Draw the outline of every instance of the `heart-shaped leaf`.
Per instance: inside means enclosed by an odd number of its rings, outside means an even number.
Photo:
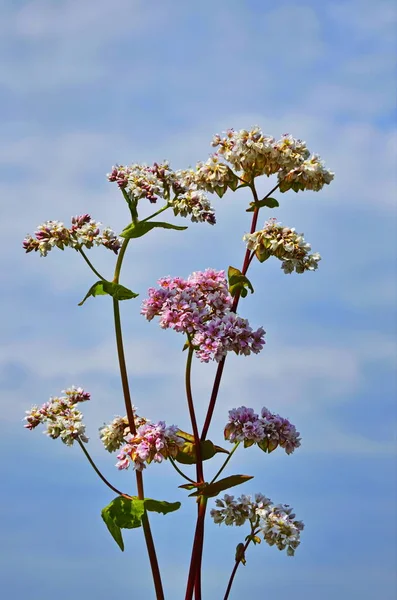
[[[144,501],[137,498],[126,498],[122,496],[118,496],[108,505],[102,510],[101,514],[104,521],[107,526],[109,531],[122,551],[124,551],[124,544],[122,536],[121,529],[131,529],[141,527],[141,518],[145,510]]]
[[[100,295],[110,295],[115,299],[120,301],[129,299],[137,297],[139,294],[133,292],[127,288],[117,283],[106,281],[100,280],[91,287],[83,299],[78,305],[81,306],[90,296],[94,297]]]
[[[118,496],[103,509],[101,513],[103,519],[110,533],[122,551],[124,551],[124,544],[121,529],[131,529],[140,527],[142,523],[142,517],[146,510],[164,514],[177,510],[182,506],[180,502],[171,503],[164,501],[160,501],[147,498],[141,500],[137,497],[128,498],[123,496]]]

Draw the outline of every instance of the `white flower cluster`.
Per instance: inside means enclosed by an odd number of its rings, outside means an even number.
[[[269,176],[277,173],[280,185],[280,190],[284,192],[291,188],[297,191],[307,189],[318,191],[326,184],[330,183],[334,177],[334,173],[326,169],[317,155],[311,155],[304,141],[294,138],[290,134],[285,134],[277,142],[273,136],[266,135],[256,126],[249,131],[245,130],[236,131],[232,129],[228,130],[225,137],[215,134],[211,146],[218,147],[217,154],[224,157],[234,168],[238,172],[243,172],[242,180],[249,182],[255,177],[265,175]]]
[[[62,222],[50,220],[45,222],[37,227],[34,237],[28,234],[23,242],[23,246],[27,253],[38,250],[41,256],[46,256],[55,246],[63,251],[65,247],[71,247],[77,250],[83,246],[88,249],[92,248],[94,245],[98,246],[102,245],[111,250],[117,254],[122,241],[109,227],[104,228],[101,233],[100,229],[101,223],[91,219],[90,214],[85,214],[76,217],[72,217],[70,229],[66,228]]]
[[[252,234],[245,234],[243,240],[247,242],[247,248],[255,253],[259,261],[263,262],[271,256],[274,256],[282,261],[282,268],[286,274],[291,274],[294,270],[298,273],[302,273],[308,270],[312,271],[317,269],[321,256],[317,253],[310,254],[311,246],[305,240],[302,234],[297,234],[294,228],[283,227],[274,217],[266,222],[263,229]]]
[[[40,424],[47,423],[47,428],[44,433],[53,439],[60,437],[65,444],[71,446],[76,438],[88,443],[88,439],[85,435],[85,426],[82,421],[83,417],[82,413],[76,408],[76,404],[90,399],[90,394],[82,389],[73,386],[62,392],[66,396],[58,397],[53,397],[46,403],[39,407],[35,404],[30,411],[26,411],[25,421],[27,421],[25,428],[32,430]]]
[[[100,438],[106,450],[110,452],[113,452],[119,449],[122,445],[126,443],[130,436],[130,429],[127,417],[116,416],[108,425],[104,424],[99,430]],[[148,420],[135,414],[136,408],[133,406],[135,425],[136,429],[148,422]]]
[[[298,167],[291,170],[283,169],[278,173],[278,178],[280,185],[280,191],[285,192],[290,189],[292,189],[297,192],[300,190],[305,190],[320,191],[325,184],[329,185],[334,178],[334,173],[325,168],[324,163],[318,155],[312,155]]]
[[[286,550],[288,556],[293,556],[300,543],[300,533],[304,527],[303,522],[295,520],[295,515],[292,508],[287,505],[274,505],[269,498],[261,494],[256,494],[254,499],[246,495],[242,495],[235,500],[233,495],[225,494],[224,498],[215,500],[218,509],[212,509],[210,514],[216,524],[221,524],[242,526],[246,521],[250,522],[253,535],[261,534],[266,542],[271,546],[275,545],[280,550]]]
[[[151,203],[155,203],[159,198],[163,198],[173,209],[175,214],[185,217],[190,214],[192,222],[208,222],[213,225],[215,221],[214,211],[204,191],[205,187],[201,186],[195,175],[195,171],[190,170],[184,171],[173,171],[167,162],[160,164],[155,163],[151,166],[135,163],[128,166],[118,165],[114,166],[111,173],[107,176],[109,181],[116,182],[119,186],[130,199],[136,202],[144,198],[148,199]]]

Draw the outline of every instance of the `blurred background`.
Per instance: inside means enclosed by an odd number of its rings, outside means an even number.
[[[262,492],[274,501],[291,504],[306,526],[295,558],[263,544],[248,550],[246,567],[239,567],[231,599],[249,596],[278,599],[292,594],[295,600],[395,599],[396,590],[396,299],[397,295],[396,212],[396,5],[390,0],[315,0],[176,1],[102,0],[1,0],[0,157],[2,304],[0,363],[1,407],[1,475],[2,585],[5,598],[35,600],[124,597],[148,600],[155,598],[141,530],[126,531],[123,555],[103,525],[99,512],[114,496],[97,478],[76,445],[71,448],[23,428],[24,411],[75,383],[92,393],[92,401],[84,406],[91,454],[115,485],[134,493],[134,474],[115,470],[116,457],[102,450],[96,430],[123,410],[109,298],[99,297],[77,306],[95,279],[77,253],[54,251],[45,259],[22,252],[22,238],[47,218],[68,222],[72,215],[86,213],[119,231],[128,223],[128,211],[117,187],[105,179],[113,164],[170,160],[172,168],[185,168],[209,157],[213,133],[256,125],[277,138],[287,132],[304,140],[336,174],[334,182],[319,192],[275,194],[281,208],[260,212],[300,231],[323,258],[316,273],[284,275],[277,260],[253,264],[249,274],[256,291],[240,304],[240,314],[267,331],[265,349],[253,358],[229,356],[209,438],[221,445],[228,409],[245,404],[259,411],[262,405],[290,419],[302,434],[302,447],[290,457],[280,450],[268,456],[255,447],[238,452],[227,472],[256,475],[235,494]],[[248,192],[241,190],[213,200],[218,225],[196,224],[165,214],[166,220],[190,226],[186,232],[156,230],[130,246],[121,282],[141,295],[121,306],[133,398],[142,415],[189,429],[182,381],[184,369],[183,338],[138,315],[142,298],[159,277],[212,268],[241,267],[244,251],[243,235],[249,229]],[[151,466],[145,473],[146,496],[183,503],[179,512],[151,517],[167,598],[183,598],[194,524],[195,505],[178,486],[181,482],[169,464]],[[207,521],[202,597],[211,600],[222,598],[234,561],[235,547],[249,531],[216,526]],[[194,362],[194,397],[202,421],[217,365]],[[89,254],[100,272],[112,273],[113,255],[100,247]],[[276,183],[263,177],[258,186],[264,194]],[[209,475],[221,465],[218,458],[206,467]]]

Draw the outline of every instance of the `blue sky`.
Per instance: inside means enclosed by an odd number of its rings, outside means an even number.
[[[210,437],[219,443],[228,408],[245,404],[259,410],[263,405],[291,419],[303,435],[302,447],[293,455],[264,455],[254,448],[239,453],[229,471],[256,475],[241,493],[263,492],[277,502],[290,503],[307,525],[294,559],[263,545],[249,551],[247,567],[240,569],[231,598],[294,595],[296,600],[396,598],[396,357],[396,140],[395,107],[396,7],[390,0],[288,1],[180,1],[90,0],[0,1],[1,92],[0,191],[1,195],[3,298],[0,353],[1,417],[0,492],[4,595],[19,600],[63,599],[131,594],[138,600],[154,598],[140,530],[126,532],[126,552],[122,555],[102,524],[99,510],[113,498],[75,449],[22,429],[23,411],[74,383],[93,393],[85,411],[91,450],[104,472],[118,485],[132,488],[132,474],[114,470],[114,458],[102,452],[95,431],[122,410],[109,302],[104,297],[76,306],[94,280],[75,252],[52,253],[45,259],[22,253],[21,239],[47,218],[64,220],[85,212],[119,230],[129,219],[120,194],[104,177],[113,164],[167,159],[178,169],[207,158],[213,133],[257,124],[276,138],[286,131],[305,140],[336,174],[335,181],[320,193],[284,194],[275,217],[302,232],[323,258],[317,273],[285,276],[277,263],[253,264],[251,277],[256,293],[241,305],[240,313],[267,330],[267,346],[257,357],[229,357]],[[244,210],[250,198],[242,191],[214,200],[218,225],[190,224],[187,232],[161,232],[142,238],[129,254],[123,283],[143,295],[164,274],[187,276],[191,271],[240,265],[245,247],[240,239],[249,225]],[[143,320],[136,300],[122,306],[134,402],[149,417],[188,427],[182,385],[183,367],[179,337]],[[168,598],[182,598],[190,548],[194,507],[176,487],[180,483],[167,464],[148,469],[144,479],[148,496],[184,502],[180,513],[152,518]],[[220,599],[233,564],[234,547],[247,533],[208,522],[204,566],[204,598]],[[194,365],[194,388],[202,418],[215,369],[214,365]],[[112,256],[99,248],[94,257],[100,270],[111,273]],[[263,179],[259,188],[267,192],[273,183]]]

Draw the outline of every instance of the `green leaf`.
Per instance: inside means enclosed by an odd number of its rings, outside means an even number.
[[[122,537],[121,529],[129,529],[141,527],[141,518],[145,511],[144,502],[135,497],[131,498],[126,498],[122,496],[118,496],[108,505],[102,510],[101,514],[104,521],[107,526],[110,533],[123,552],[124,550],[124,543]]]
[[[255,441],[251,439],[245,439],[244,442],[244,448],[246,448],[251,447],[254,443],[255,445]]]
[[[118,496],[108,505],[101,512],[102,517],[110,533],[123,552],[124,550],[124,544],[121,530],[137,528],[142,525],[142,517],[146,510],[164,514],[178,510],[181,506],[181,502],[168,503],[170,502],[154,500],[149,498],[142,500],[136,497],[128,498],[122,496]]]
[[[196,464],[196,456],[194,440],[194,436],[181,430],[177,430],[177,435],[185,440],[185,444],[180,448],[175,458],[176,461],[182,464]],[[217,453],[224,453],[229,454],[229,452],[223,448],[215,445],[209,440],[201,441],[201,454],[202,460],[207,460],[213,457]]]
[[[218,481],[214,483],[203,486],[198,490],[194,493],[189,495],[189,497],[196,496],[215,497],[221,492],[232,487],[239,485],[253,478],[253,476],[241,475],[233,475]]]
[[[239,293],[244,299],[247,294],[247,288],[250,289],[251,293],[254,293],[254,289],[251,283],[247,277],[241,273],[241,271],[229,265],[228,273],[229,291],[233,297]]]
[[[278,441],[276,440],[269,440],[266,438],[259,442],[258,443],[259,448],[265,452],[270,453],[275,450],[278,446]]]
[[[170,503],[166,501],[160,501],[148,498],[143,501],[146,510],[163,514],[167,514],[168,513],[173,512],[179,509],[182,503],[178,502]]]
[[[176,461],[182,464],[186,464],[188,465],[197,463],[195,446],[194,442],[186,441],[184,445],[179,449],[178,453],[175,458]],[[216,451],[214,444],[209,440],[205,440],[200,443],[201,452],[201,456],[202,460],[207,460],[211,458],[215,455]]]
[[[235,560],[237,562],[241,562],[244,566],[246,565],[245,552],[244,545],[243,543],[239,543],[236,547]]]
[[[77,305],[82,306],[86,300],[91,296],[95,297],[99,295],[110,295],[115,299],[120,301],[129,299],[136,298],[139,294],[133,292],[127,288],[117,283],[106,281],[100,280],[93,285],[89,290],[83,300]]]
[[[239,186],[239,179],[237,175],[228,167],[228,172],[229,176],[228,183],[228,187],[233,191],[235,191]]]
[[[184,226],[179,226],[164,222],[141,221],[136,223],[132,223],[128,226],[121,232],[120,236],[126,239],[136,238],[140,237],[144,235],[154,228],[159,228],[179,230],[184,230],[188,228]]]
[[[221,186],[215,186],[214,189],[215,192],[221,199],[223,196],[226,192],[228,188],[228,184]]]
[[[274,208],[279,206],[279,202],[276,199],[272,198],[266,198],[257,202],[251,202],[248,209],[246,209],[246,212],[254,212],[256,208],[268,207],[269,208]]]
[[[190,490],[198,488],[197,487],[197,485],[193,484],[185,484],[178,486],[178,488],[185,489],[190,491]]]

